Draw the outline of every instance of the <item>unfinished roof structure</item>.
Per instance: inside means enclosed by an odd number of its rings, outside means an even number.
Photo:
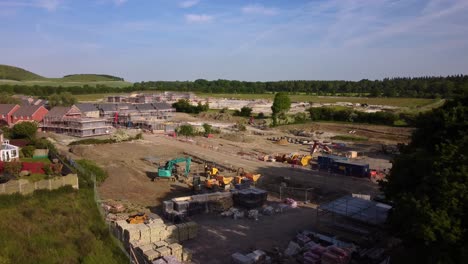
[[[360,198],[361,197],[355,197],[348,195],[324,204],[320,205],[317,209],[317,216],[328,214],[332,214],[335,216],[340,216],[344,217],[363,223],[373,225],[380,225],[384,224],[387,218],[389,210],[391,209],[391,206],[373,201]]]

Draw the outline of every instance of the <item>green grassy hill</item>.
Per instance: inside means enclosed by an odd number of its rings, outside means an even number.
[[[133,84],[125,81],[124,78],[103,74],[77,74],[67,75],[61,78],[47,78],[17,67],[6,65],[0,65],[0,84],[19,85],[25,85],[32,86],[36,85],[41,86],[50,86],[54,87],[59,86],[65,87],[76,86],[80,86],[89,85],[87,86],[105,85],[111,87],[127,87]]]
[[[81,82],[92,82],[111,81],[124,81],[124,79],[119,77],[109,75],[95,74],[75,74],[73,75],[67,75],[60,79],[64,80],[62,81]]]
[[[40,80],[44,80],[45,78],[41,76],[26,70],[17,67],[5,65],[0,65],[0,79],[18,81]]]

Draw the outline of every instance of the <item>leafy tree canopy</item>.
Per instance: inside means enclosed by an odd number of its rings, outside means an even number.
[[[12,133],[15,138],[26,138],[33,139],[35,136],[38,129],[37,123],[33,122],[20,122],[13,126]]]
[[[193,126],[189,124],[185,124],[187,125],[181,125],[177,130],[178,134],[186,137],[195,135],[195,130]]]
[[[393,166],[387,182],[382,182],[382,188],[387,198],[394,202],[394,208],[389,218],[389,222],[394,233],[403,239],[406,252],[405,257],[408,262],[417,263],[468,263],[468,133],[468,97],[466,96],[447,102],[443,107],[421,115],[417,119],[417,129],[413,134],[411,143],[401,149],[401,154],[394,159]]]
[[[290,97],[285,93],[281,92],[276,94],[271,108],[272,110],[273,123],[274,127],[277,123],[277,120],[279,115],[284,114],[282,115],[283,117],[286,112],[288,112],[291,106],[291,102]]]
[[[67,92],[63,92],[65,93],[53,94],[48,98],[50,107],[61,106],[69,106],[73,105],[77,103],[77,100],[71,93]]]
[[[1,93],[0,94],[0,104],[20,104],[20,100],[11,96],[10,94],[3,92]]]

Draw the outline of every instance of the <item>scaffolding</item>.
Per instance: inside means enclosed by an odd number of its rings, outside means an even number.
[[[49,117],[44,119],[42,127],[43,131],[65,134],[72,136],[81,137],[93,136],[104,135],[109,133],[111,127],[105,119],[95,118],[69,118]]]

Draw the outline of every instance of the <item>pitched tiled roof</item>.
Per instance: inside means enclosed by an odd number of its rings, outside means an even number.
[[[148,103],[144,104],[138,104],[137,103],[136,108],[141,111],[144,110],[156,110],[154,106],[152,104]]]
[[[0,115],[7,115],[16,105],[14,104],[0,104]]]
[[[68,113],[71,109],[71,107],[57,106],[55,107],[54,107],[47,113],[46,117],[62,117]]]
[[[14,116],[31,116],[42,106],[38,105],[22,105],[14,114]]]
[[[89,103],[78,103],[80,104],[76,104],[76,107],[81,110],[79,111],[86,112],[90,112],[97,111],[99,110],[95,104]]]
[[[117,109],[116,104],[101,104],[97,106],[99,107],[98,108],[103,111],[116,111]]]
[[[161,102],[157,103],[153,103],[154,106],[159,110],[165,110],[172,109],[172,106],[164,102]]]

